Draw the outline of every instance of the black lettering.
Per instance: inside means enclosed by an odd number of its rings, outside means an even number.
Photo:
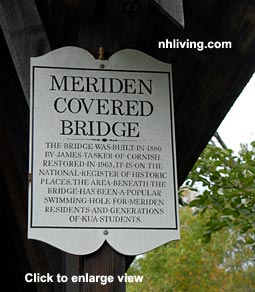
[[[50,75],[51,79],[51,86],[50,90],[54,91],[58,90],[63,91],[68,91],[67,86],[67,77],[69,76],[63,76],[61,82],[59,83],[55,75]],[[56,88],[57,86],[57,90]]]
[[[136,132],[139,125],[138,123],[134,122],[128,122],[127,125],[128,123],[127,137],[139,137],[140,133],[138,132]]]
[[[85,121],[79,120],[75,120],[75,128],[76,130],[74,135],[84,135],[84,136],[88,135],[85,131],[86,123]]]
[[[107,104],[108,106],[109,101],[106,99],[99,99],[97,100],[98,104],[98,110],[97,114],[104,115],[109,115],[109,110],[104,112],[102,112],[102,109],[106,110],[105,109]]]
[[[139,90],[138,94],[143,94],[146,92],[142,91],[142,86],[151,96],[152,92],[152,80],[146,80],[150,83],[147,85],[142,79],[138,79],[139,85]]]
[[[98,132],[97,136],[107,136],[110,132],[110,126],[107,122],[101,121],[97,121],[98,125]],[[103,125],[105,126],[104,129],[104,133],[103,130]]]
[[[72,91],[84,91],[84,86],[82,86],[79,90],[80,85],[80,81],[83,81],[83,77],[79,76],[71,76],[72,80]]]
[[[65,103],[66,105],[66,98],[58,97],[60,98],[57,98],[54,102],[54,109],[59,113],[64,113],[66,110]],[[60,110],[58,104],[59,106],[59,102],[62,100],[64,104],[64,106],[62,110]]]
[[[126,113],[123,113],[121,108],[123,105],[122,101],[120,100],[112,100],[112,115],[123,115]],[[117,112],[118,110],[118,114]]]
[[[109,78],[110,84],[109,83],[110,87],[110,91],[108,92],[113,93],[120,93],[123,89],[123,85],[121,80],[117,78]],[[117,90],[117,83],[119,87]]]
[[[87,85],[86,93],[87,92],[99,92],[99,90],[96,86],[98,80],[96,79],[98,78],[92,77],[86,77]],[[91,91],[91,86],[94,89],[92,90]]]
[[[127,106],[127,110],[126,115],[129,116],[137,116],[139,115],[139,111],[137,110],[136,109],[137,104],[138,106],[138,101],[134,100],[126,100]],[[133,110],[133,114],[132,112]]]
[[[124,82],[125,85],[124,90],[125,88],[124,93],[130,94],[134,94],[136,93],[136,89],[133,89],[133,85],[135,85],[136,81],[135,79],[124,79],[123,78]]]
[[[86,114],[88,114],[90,110],[93,103],[94,103],[94,99],[90,99],[90,103],[88,108],[85,98],[80,98],[82,104],[85,110]]]
[[[72,124],[72,122],[68,120],[61,120],[62,127],[62,131],[61,131],[60,135],[71,135],[73,133],[73,129],[71,128]]]
[[[141,111],[140,116],[150,116],[152,113],[154,109],[154,108],[151,102],[147,101],[142,101],[140,102],[141,106]],[[148,106],[145,106],[146,105]]]
[[[72,113],[79,113],[81,109],[81,103],[79,99],[77,98],[73,98],[69,100],[68,105],[68,110]]]

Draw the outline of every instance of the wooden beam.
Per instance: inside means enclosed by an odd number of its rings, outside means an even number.
[[[28,273],[31,272],[31,267],[28,261],[28,257],[24,248],[22,237],[20,234],[18,226],[16,220],[16,216],[11,199],[10,193],[10,189],[6,181],[2,172],[1,163],[0,166],[0,179],[1,201],[0,223],[1,233],[1,250],[3,251],[1,255],[1,264],[3,268],[1,270],[1,280],[7,282],[9,291],[21,292],[25,291],[30,292],[36,292],[36,288],[34,283],[27,284],[24,280],[24,270]],[[0,133],[1,136],[1,142],[3,137]],[[0,160],[2,159],[0,153]],[[0,127],[0,131],[1,133],[1,125]]]
[[[177,147],[178,175],[179,184],[183,181],[198,157],[245,86],[255,70],[255,59],[254,55],[255,39],[255,32],[250,28],[254,27],[255,21],[251,14],[255,12],[255,2],[250,0],[246,1],[237,0],[228,2],[228,7],[225,7],[224,11],[220,11],[220,17],[218,17],[218,27],[215,26],[214,39],[208,29],[204,31],[213,41],[218,34],[220,39],[226,39],[232,41],[233,49],[227,50],[220,50],[216,52],[212,50],[208,51],[207,60],[214,67],[215,71],[209,66],[204,66],[204,62],[196,62],[191,65],[188,73],[174,77],[174,84],[180,89],[174,90],[179,92],[175,96],[176,137]],[[175,60],[173,71],[183,70],[183,62],[190,62],[188,56],[185,60],[182,55],[190,55],[188,49],[185,53],[181,52],[179,56]],[[196,20],[197,26],[192,25],[187,30],[198,30],[197,25],[200,24]],[[199,27],[205,27],[202,23]],[[211,23],[215,23],[213,19]]]
[[[0,44],[1,50],[0,61],[1,65],[0,70],[0,142],[0,166],[9,190],[9,196],[12,203],[12,209],[15,216],[15,221],[22,240],[20,244],[24,246],[29,263],[33,272],[39,272],[43,274],[50,273],[54,274],[58,272],[62,274],[62,252],[53,247],[37,241],[27,239],[27,200],[28,160],[28,139],[29,109],[25,99],[14,67],[6,45],[2,35],[0,33]],[[41,284],[37,284],[37,291],[49,291],[60,292],[61,287],[55,283],[53,285],[49,284],[45,285]],[[22,279],[27,271],[23,271]],[[19,260],[22,261],[21,257]]]
[[[180,184],[183,182],[197,159],[218,127],[254,72],[255,66],[255,57],[253,56],[244,61],[243,66],[240,71],[236,70],[223,77],[218,75],[211,71],[206,71],[203,65],[198,63],[196,68],[193,72],[192,78],[192,82],[185,85],[176,97],[175,115],[176,137],[178,180]]]
[[[123,276],[125,272],[125,256],[120,254],[114,250],[105,242],[102,247],[95,253],[88,255],[84,258],[82,271],[83,275],[96,275],[113,276],[113,282],[110,282],[103,286],[100,282],[98,283],[89,283],[82,286],[80,292],[126,292],[125,286],[125,282],[119,282],[117,276]]]
[[[167,39],[170,41],[176,40],[182,42],[188,41],[190,42],[202,42],[205,44],[210,41],[219,41],[219,37],[218,37],[213,33],[206,29],[204,25],[197,20],[195,26],[188,27],[184,30],[175,27],[171,21],[166,17],[162,16],[160,12],[154,9],[152,5],[149,8],[149,12],[156,25],[163,31],[164,39],[157,41],[164,41]],[[229,49],[224,49],[219,50],[215,49],[207,49],[203,50],[191,49],[178,49],[179,52],[185,50],[190,54],[194,55],[197,59],[205,65],[211,70],[221,76],[228,74],[237,68],[241,68],[243,61],[241,57],[234,51],[234,47]],[[166,62],[170,61],[166,59],[162,59],[162,56],[165,56],[164,51],[168,51],[172,55],[171,51],[175,49],[168,48],[164,49],[160,48],[157,48],[155,53],[156,57]]]
[[[0,168],[5,180],[7,186],[8,194],[11,206],[10,214],[12,214],[16,217],[11,218],[15,220],[19,234],[17,236],[21,238],[21,242],[18,243],[24,247],[28,261],[32,270],[44,274],[51,272],[44,249],[41,244],[35,241],[30,240],[28,242],[26,232],[27,220],[27,214],[25,205],[26,203],[26,194],[22,186],[19,176],[19,172],[17,168],[16,162],[13,156],[12,147],[8,136],[6,132],[6,126],[0,118],[0,138],[1,142],[0,161]],[[51,291],[51,284],[49,283],[43,285],[39,283],[36,283],[37,289],[38,292],[46,292]],[[20,277],[24,277],[26,271],[23,271],[23,275]],[[12,228],[10,224],[6,222],[8,224],[8,228]],[[22,258],[20,258],[16,261],[22,261]],[[1,112],[0,113],[0,117],[2,117]],[[4,209],[7,206],[3,206]]]
[[[2,29],[18,75],[27,102],[29,103],[30,79],[30,57],[38,56],[50,51],[50,45],[44,29],[35,4],[33,0],[0,0],[0,24]]]
[[[172,21],[178,25],[182,28],[184,28],[184,20],[183,1],[181,0],[154,0],[153,3],[158,10]]]
[[[96,58],[98,55],[98,49],[102,45],[109,56],[122,48],[134,45],[137,37],[135,31],[139,30],[141,25],[138,15],[143,15],[145,11],[143,9],[132,12],[125,10],[124,14],[121,18],[119,12],[124,10],[119,8],[120,3],[125,6],[128,2],[120,1],[111,1],[112,7],[116,12],[114,19],[109,19],[109,15],[105,15],[103,7],[99,7],[99,11],[96,11],[96,16],[89,19],[83,19],[80,24],[78,40],[77,41],[78,45],[90,51]],[[125,292],[125,283],[116,280],[117,275],[123,275],[133,258],[118,253],[106,243],[101,248],[93,254],[80,257],[80,264],[82,268],[82,274],[97,275],[111,275],[115,277],[115,281],[104,286],[100,284],[91,284],[80,287],[80,292],[116,292],[114,291]],[[137,22],[134,20],[130,27],[134,27],[133,31],[134,35],[124,34],[128,23],[132,23],[132,18],[137,17]],[[142,1],[144,9],[147,9],[147,1]],[[118,25],[116,25],[116,19],[118,19]]]
[[[133,1],[115,0],[106,1],[100,2],[95,11],[93,17],[80,19],[79,31],[77,42],[74,44],[80,47],[85,48],[96,57],[97,57],[99,47],[104,45],[106,53],[106,57],[108,57],[118,50],[125,48],[135,48],[142,25],[146,22],[145,16],[146,14],[148,5],[150,1],[148,0]]]

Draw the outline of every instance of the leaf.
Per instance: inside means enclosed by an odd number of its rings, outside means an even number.
[[[239,212],[242,216],[249,216],[251,213],[252,212],[248,209],[240,209]]]
[[[208,233],[205,236],[207,242],[213,233],[217,233],[221,230],[231,230],[235,229],[242,238],[246,232],[255,234],[255,224],[254,226],[255,216],[254,210],[255,202],[255,141],[253,141],[250,148],[246,145],[242,145],[238,155],[229,149],[222,149],[213,145],[208,145],[199,158],[187,179],[192,181],[191,186],[198,185],[199,181],[203,187],[198,191],[203,192],[191,202],[189,203],[189,207],[196,208],[201,216],[204,218]],[[206,215],[211,213],[211,219]]]
[[[222,211],[223,215],[231,216],[234,216],[235,211],[231,209],[227,208],[223,209],[223,213]]]
[[[249,225],[246,225],[246,226],[242,228],[240,232],[244,234],[245,233],[251,228]]]
[[[203,242],[205,243],[209,243],[211,240],[211,233],[212,235],[211,231],[207,231],[204,235],[203,233]]]
[[[249,244],[254,244],[255,242],[255,240],[252,238],[248,238],[250,239],[246,240],[246,243]]]

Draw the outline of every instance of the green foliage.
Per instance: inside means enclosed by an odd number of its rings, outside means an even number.
[[[251,265],[247,270],[242,267],[249,266],[249,260],[251,256],[251,250],[246,246],[240,246],[235,233],[230,233],[226,230],[220,231],[214,236],[209,244],[204,244],[199,236],[206,231],[206,227],[203,221],[211,216],[210,211],[203,216],[193,216],[192,210],[188,207],[184,207],[180,209],[181,232],[181,241],[173,242],[164,245],[138,258],[129,270],[129,274],[144,275],[143,283],[127,283],[127,292],[182,292],[186,291],[193,292],[221,292],[244,291],[254,291],[255,287],[255,281],[252,277],[252,272],[255,273],[255,268]],[[235,290],[238,281],[240,290]]]
[[[144,275],[144,283],[127,284],[127,292],[146,292],[150,291],[157,292],[198,292],[232,292],[255,291],[255,267],[254,263],[255,241],[255,141],[250,147],[242,146],[238,155],[230,149],[223,149],[209,144],[198,160],[185,183],[180,190],[180,204],[183,206],[180,211],[181,229],[181,240],[177,242],[171,242],[148,253],[138,258],[129,270],[130,274]],[[195,192],[197,196],[185,207],[185,196]],[[193,216],[198,213],[202,216]]]
[[[210,210],[210,215],[206,223],[207,228],[203,235],[205,243],[211,241],[211,235],[223,229],[235,230],[235,232],[239,232],[241,240],[245,240],[246,244],[251,244],[255,252],[255,142],[252,142],[250,148],[243,145],[238,155],[234,153],[231,149],[223,149],[209,144],[200,157],[190,173],[185,187],[195,187],[199,181],[202,186],[203,192],[195,198],[188,206],[195,207],[201,215]]]

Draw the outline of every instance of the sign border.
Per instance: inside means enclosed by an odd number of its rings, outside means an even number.
[[[32,95],[31,99],[32,111],[32,122],[31,145],[31,189],[30,212],[31,210],[30,219],[30,228],[32,229],[36,228],[37,229],[79,229],[83,230],[90,229],[105,229],[109,230],[113,229],[118,230],[126,229],[133,230],[179,230],[178,221],[178,215],[177,188],[176,181],[177,183],[176,172],[176,166],[175,147],[174,143],[175,139],[174,134],[174,116],[171,85],[172,83],[171,76],[171,72],[163,71],[138,70],[118,69],[108,69],[86,68],[61,67],[59,66],[32,66]],[[106,226],[100,227],[75,227],[53,226],[41,226],[33,225],[33,179],[34,173],[33,169],[34,153],[34,106],[35,84],[35,75],[36,69],[59,69],[80,70],[92,71],[117,72],[135,72],[140,73],[167,74],[168,78],[170,106],[169,116],[170,120],[170,132],[172,151],[172,155],[173,161],[172,165],[173,169],[173,175],[174,197],[174,209],[175,227],[118,227],[110,227]]]

